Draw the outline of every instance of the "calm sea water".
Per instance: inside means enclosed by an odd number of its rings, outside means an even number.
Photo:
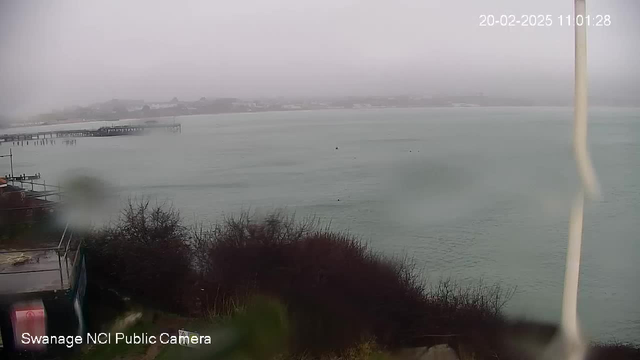
[[[76,146],[27,146],[14,148],[16,172],[41,172],[48,183],[55,183],[81,170],[99,176],[116,188],[120,199],[143,193],[175,204],[187,221],[216,220],[248,208],[261,212],[282,207],[298,216],[314,215],[338,230],[346,230],[368,241],[374,249],[393,255],[410,255],[428,278],[451,276],[466,282],[481,278],[519,287],[507,310],[515,316],[554,321],[559,320],[570,202],[576,190],[577,178],[570,147],[572,110],[567,108],[450,108],[442,109],[401,109],[280,112],[182,117],[183,131],[180,135],[78,139]],[[586,211],[579,305],[580,318],[588,335],[599,340],[640,341],[640,124],[640,109],[601,108],[590,111],[590,142],[592,155],[603,191],[603,199],[589,204]],[[0,161],[0,173],[8,172],[8,161]],[[0,152],[9,152],[5,143]],[[93,123],[82,127],[104,126]]]

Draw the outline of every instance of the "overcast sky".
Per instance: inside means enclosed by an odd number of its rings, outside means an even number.
[[[49,110],[54,107],[123,98],[167,101],[174,96],[187,100],[202,97],[302,96],[416,94],[479,92],[492,95],[571,98],[573,82],[573,28],[559,25],[558,16],[573,14],[573,0],[253,0],[218,1],[110,0],[0,0],[0,113],[18,114]],[[587,0],[590,15],[611,15],[611,27],[589,27],[589,66],[592,95],[640,98],[640,0]],[[552,15],[554,23],[551,27],[479,27],[481,14]]]

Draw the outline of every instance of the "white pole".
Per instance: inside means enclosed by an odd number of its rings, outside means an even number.
[[[580,189],[576,195],[571,211],[562,307],[562,330],[566,344],[566,357],[571,360],[579,360],[585,357],[585,346],[580,333],[577,315],[577,304],[582,240],[585,196],[594,197],[599,196],[599,189],[587,147],[587,103],[588,91],[587,74],[586,23],[586,0],[575,0],[574,26],[575,30],[575,98],[573,144],[574,155],[581,181]]]
[[[587,112],[588,104],[587,54],[586,30],[587,26],[585,0],[575,0],[575,16],[574,20],[575,34],[575,77],[574,122],[573,145],[574,155],[583,186],[585,190],[585,195],[592,198],[599,196],[599,188],[589,154],[587,144]]]
[[[582,239],[584,207],[584,194],[581,190],[576,196],[571,210],[566,265],[563,297],[561,326],[568,350],[567,354],[568,358],[578,360],[583,358],[584,354],[583,343],[579,328],[577,316],[577,304],[580,263]]]

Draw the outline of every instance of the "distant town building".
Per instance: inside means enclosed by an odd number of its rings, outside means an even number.
[[[170,103],[153,103],[149,105],[151,109],[155,110],[160,109],[164,109],[171,108],[176,106],[176,103],[172,103],[174,102]]]

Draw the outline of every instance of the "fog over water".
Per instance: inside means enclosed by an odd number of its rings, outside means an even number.
[[[572,14],[572,1],[541,0],[535,1],[492,0],[480,1],[401,0],[397,1],[355,0],[297,1],[293,0],[189,1],[164,1],[0,0],[0,114],[29,114],[69,105],[85,105],[114,98],[126,98],[167,101],[175,96],[187,100],[209,97],[306,96],[417,94],[482,92],[488,95],[570,100],[572,96],[573,66],[573,28],[560,23],[558,17]],[[590,0],[587,12],[594,17],[611,15],[611,25],[607,27],[589,26],[589,66],[592,96],[640,99],[640,72],[635,64],[640,55],[638,40],[640,33],[640,2],[625,0]],[[547,27],[479,27],[482,15],[550,15],[555,23]]]

